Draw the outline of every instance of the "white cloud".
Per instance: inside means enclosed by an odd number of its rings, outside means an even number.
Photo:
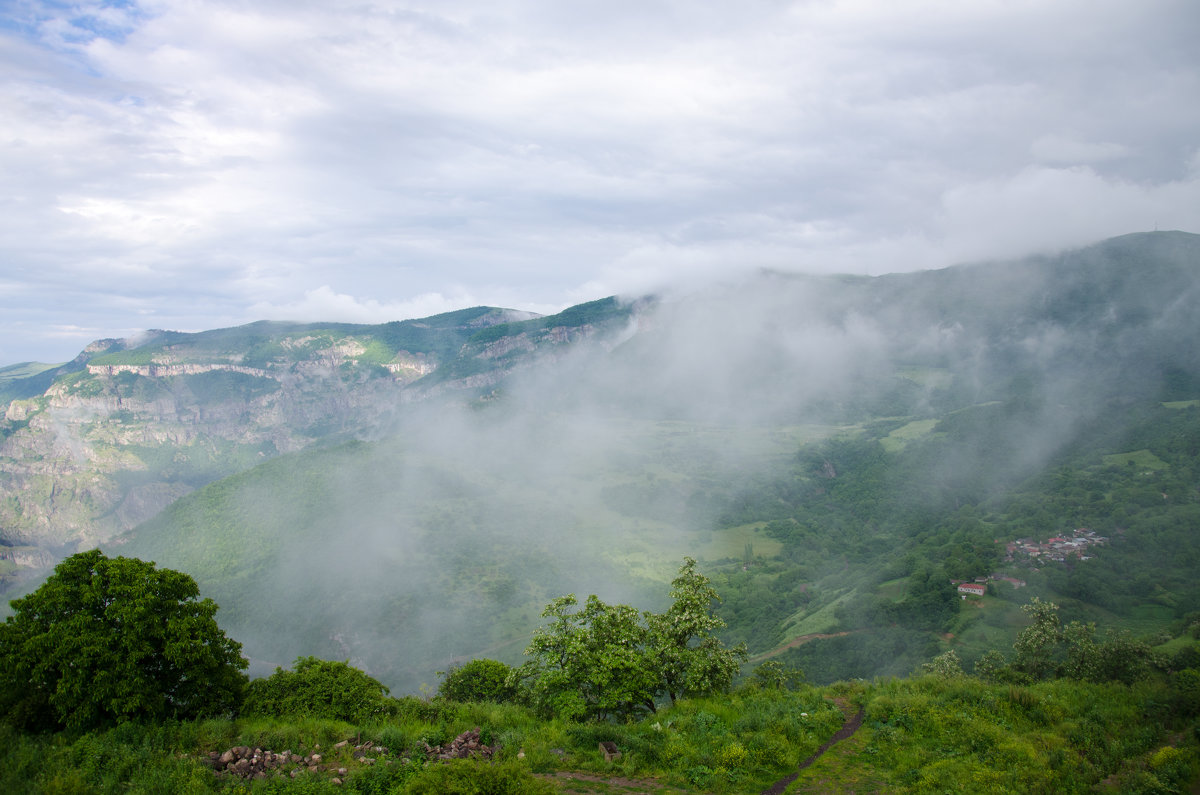
[[[1071,165],[1101,162],[1120,158],[1129,154],[1128,148],[1120,144],[1109,142],[1093,142],[1080,140],[1069,136],[1057,135],[1045,135],[1034,141],[1031,148],[1031,153],[1038,162],[1054,165]]]
[[[946,192],[943,201],[946,248],[956,260],[1023,255],[1034,251],[1083,244],[1117,234],[1142,231],[1196,228],[1196,208],[1200,206],[1200,180],[1197,175],[1158,186],[1105,178],[1086,165],[1068,168],[1031,167],[1012,177],[969,184]],[[1010,230],[1021,230],[1015,237]]]
[[[464,292],[448,295],[434,292],[418,295],[406,300],[387,302],[374,299],[364,299],[336,292],[326,284],[315,289],[306,291],[300,300],[278,306],[267,302],[255,304],[251,309],[253,315],[267,319],[301,321],[315,320],[375,324],[414,318],[421,318],[465,308],[493,304]],[[505,308],[519,308],[544,314],[560,311],[564,306],[517,307],[505,304]]]
[[[771,266],[877,272],[1056,247],[1159,224],[1195,228],[1183,209],[1194,197],[1195,130],[1200,128],[1200,60],[1193,45],[1200,15],[1187,0],[950,3],[758,2],[700,7],[671,0],[559,4],[449,0],[398,8],[322,2],[151,0],[114,7],[17,0],[22,27],[5,29],[0,54],[0,261],[26,294],[24,340],[56,325],[126,328],[125,311],[165,326],[205,327],[257,319],[264,312],[335,312],[365,318],[474,301],[552,308],[614,292]],[[0,316],[17,310],[0,299]]]

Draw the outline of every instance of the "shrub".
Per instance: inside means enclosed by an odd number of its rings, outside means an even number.
[[[481,658],[470,661],[464,665],[454,666],[444,674],[444,678],[438,690],[438,695],[449,700],[463,702],[475,702],[486,701],[502,703],[514,700],[516,693],[516,687],[508,683],[512,671],[511,667],[499,661]]]
[[[242,713],[246,715],[285,716],[307,717],[361,723],[395,714],[398,710],[394,701],[387,697],[388,689],[372,677],[345,662],[329,662],[310,656],[298,658],[290,672],[278,667],[270,677],[252,681],[248,687]]]
[[[405,791],[411,795],[475,795],[480,792],[492,795],[553,795],[557,790],[551,784],[536,777],[526,768],[515,762],[485,764],[472,760],[455,760],[445,764],[432,765],[422,770],[410,780]]]

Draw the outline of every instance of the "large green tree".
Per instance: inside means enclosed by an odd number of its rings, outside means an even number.
[[[200,599],[196,582],[188,575],[133,558],[107,558],[99,549],[68,556],[37,591],[11,602],[14,613],[0,628],[0,714],[13,724],[24,728],[84,730],[130,720],[201,717],[230,713],[238,708],[246,682],[240,644],[226,637],[213,617],[219,607],[210,599]]]

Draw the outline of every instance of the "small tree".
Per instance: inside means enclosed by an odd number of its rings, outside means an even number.
[[[664,614],[645,613],[648,630],[648,653],[651,665],[660,677],[661,687],[674,703],[678,698],[688,694],[700,694],[723,691],[729,688],[747,654],[744,642],[733,649],[726,649],[713,632],[725,627],[725,622],[712,613],[712,607],[720,598],[705,576],[696,571],[696,561],[688,556],[672,584],[670,595],[674,601]]]
[[[1012,663],[1012,668],[1035,679],[1043,679],[1055,671],[1055,655],[1062,638],[1061,622],[1057,613],[1059,607],[1051,602],[1042,602],[1038,597],[1034,597],[1031,602],[1020,609],[1033,619],[1031,625],[1020,632],[1014,644],[1015,657]]]
[[[17,727],[83,730],[127,721],[214,716],[233,712],[240,703],[246,680],[240,644],[226,637],[213,619],[218,606],[210,599],[199,600],[197,583],[185,574],[132,558],[107,558],[100,550],[74,554],[60,563],[44,584],[30,595],[10,602],[15,614],[0,627],[0,713]]]
[[[629,716],[639,709],[654,710],[655,676],[648,666],[644,652],[645,630],[639,623],[637,610],[627,605],[607,605],[592,594],[582,610],[571,612],[577,604],[577,598],[572,594],[553,600],[542,612],[542,617],[554,620],[537,631],[525,652],[532,659],[520,668],[514,678],[529,678],[533,703],[544,712],[570,718],[601,717],[612,715]]]
[[[781,662],[774,660],[767,660],[758,665],[751,674],[748,684],[761,690],[784,690],[791,689],[797,684],[804,681],[805,676],[802,668],[785,666]]]
[[[976,662],[974,666],[974,674],[985,681],[991,682],[1008,681],[1014,677],[1014,673],[1008,665],[1004,655],[995,649],[991,649],[984,653]]]
[[[746,655],[744,644],[728,650],[712,632],[725,624],[711,613],[711,605],[719,599],[706,578],[695,570],[695,561],[688,557],[672,585],[673,604],[665,614],[641,613],[627,605],[609,605],[591,595],[581,610],[573,611],[578,602],[573,594],[553,600],[541,614],[552,621],[538,630],[525,652],[531,659],[517,670],[511,680],[528,679],[532,700],[543,712],[571,718],[617,716],[628,717],[639,711],[655,711],[655,697],[665,692],[673,701],[686,694],[709,693],[728,689]]]
[[[955,650],[951,649],[935,657],[929,662],[923,663],[921,667],[922,673],[935,676],[944,679],[952,679],[961,678],[965,676],[960,659]]]

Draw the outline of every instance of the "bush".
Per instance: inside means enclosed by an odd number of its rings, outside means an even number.
[[[507,683],[512,671],[511,667],[499,661],[488,659],[475,659],[463,665],[453,667],[445,674],[437,694],[449,700],[463,702],[480,702],[485,701],[503,703],[514,700],[517,688]]]
[[[558,790],[547,782],[537,778],[526,768],[515,762],[484,764],[473,760],[455,760],[445,764],[432,765],[419,772],[408,784],[405,792],[414,795],[476,795],[481,792],[490,795],[552,795]]]
[[[248,687],[242,714],[282,717],[290,716],[316,718],[362,723],[396,714],[397,707],[393,699],[388,698],[388,689],[372,677],[345,662],[329,662],[310,656],[298,658],[290,672],[278,667],[270,677],[252,681]]]

